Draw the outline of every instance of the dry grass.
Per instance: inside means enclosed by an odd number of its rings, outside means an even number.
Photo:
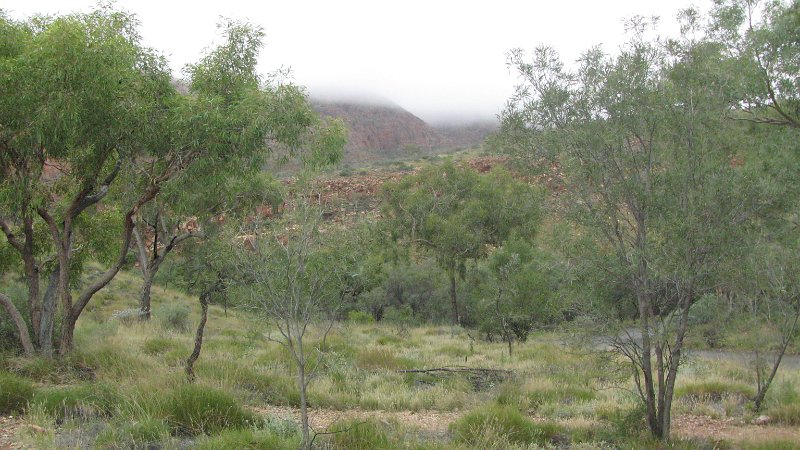
[[[627,391],[633,388],[631,380],[625,380],[615,389],[602,360],[562,344],[555,333],[534,334],[509,357],[504,344],[475,341],[463,329],[447,326],[426,326],[401,330],[387,325],[339,323],[323,345],[312,339],[308,349],[317,355],[318,370],[309,390],[309,401],[318,411],[341,411],[344,418],[356,420],[363,417],[420,414],[441,419],[436,432],[398,423],[384,430],[388,448],[409,448],[404,442],[414,442],[420,448],[462,446],[451,442],[447,425],[469,411],[500,407],[519,412],[534,423],[557,424],[560,431],[554,440],[568,442],[576,448],[596,448],[613,441],[618,446],[645,445],[641,437],[643,428],[634,414],[637,399]],[[103,399],[102,413],[84,417],[59,417],[52,405],[43,401],[28,408],[26,421],[46,428],[46,433],[25,433],[21,438],[30,447],[128,446],[160,439],[163,447],[177,445],[153,406],[154,398],[167,398],[184,384],[183,362],[191,350],[194,329],[200,312],[195,298],[157,287],[153,291],[153,321],[125,323],[114,318],[115,311],[135,307],[139,281],[134,275],[123,273],[95,299],[78,325],[76,337],[78,352],[62,364],[14,357],[2,362],[2,367],[37,383],[39,398],[49,398],[47,384],[57,383],[69,391],[74,405],[88,403],[81,396],[89,385],[114,386],[119,395]],[[225,392],[241,404],[260,411],[297,406],[299,400],[291,360],[285,351],[264,337],[273,331],[241,312],[211,306],[204,348],[196,367],[200,385]],[[747,424],[752,416],[745,401],[752,381],[749,369],[736,362],[706,361],[695,358],[685,364],[679,383],[675,414],[720,419],[733,418]],[[478,388],[463,375],[416,375],[400,373],[401,369],[458,366],[509,369],[515,374],[512,381]],[[766,407],[792,424],[798,414],[786,399],[797,399],[800,388],[800,370],[780,372]],[[295,442],[296,434],[264,429],[220,431],[219,439],[196,437],[196,444],[209,446],[222,442]],[[189,309],[187,330],[163,326],[160,316],[178,308]],[[496,431],[494,441],[468,442],[478,448],[525,447]],[[759,438],[768,441],[770,431],[767,426]]]

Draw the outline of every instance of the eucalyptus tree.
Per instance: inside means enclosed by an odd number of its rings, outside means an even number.
[[[230,21],[222,23],[224,42],[186,70],[189,93],[182,96],[173,85],[165,60],[140,44],[135,20],[125,13],[102,8],[91,13],[14,22],[2,17],[2,73],[0,77],[3,93],[0,117],[0,170],[4,175],[0,189],[0,226],[9,245],[15,249],[26,277],[34,338],[29,341],[44,354],[52,353],[52,325],[56,298],[61,302],[62,320],[59,354],[70,352],[76,322],[93,295],[109,283],[125,263],[142,208],[171,188],[200,188],[209,193],[217,193],[227,174],[258,168],[269,141],[291,148],[309,140],[309,127],[314,118],[301,90],[291,85],[268,85],[254,70],[264,31],[251,25]],[[108,268],[73,299],[72,289],[79,285],[80,261],[114,247]],[[91,226],[95,213],[112,214],[121,229],[119,237],[107,238],[112,226]],[[51,297],[40,290],[40,275],[51,266]],[[121,201],[98,208],[111,190],[124,190]],[[322,144],[338,140],[326,133],[311,135]],[[206,180],[202,186],[185,184],[185,180]],[[85,245],[76,243],[84,235]]]
[[[646,407],[648,428],[654,437],[669,438],[671,423],[671,405],[692,304],[704,293],[713,292],[718,262],[737,257],[740,242],[748,237],[748,218],[769,202],[754,176],[736,161],[744,158],[740,130],[726,118],[738,92],[727,82],[722,46],[693,37],[695,12],[685,11],[681,38],[668,40],[647,37],[647,22],[639,18],[631,21],[632,39],[611,57],[596,47],[584,53],[576,69],[568,70],[552,48],[537,47],[530,61],[522,50],[512,51],[509,64],[518,70],[522,81],[504,114],[499,144],[513,143],[505,148],[530,161],[542,158],[556,160],[564,170],[569,195],[562,196],[570,208],[570,217],[617,259],[615,272],[629,285],[636,300],[638,333],[625,333],[615,341],[615,347],[629,359],[640,398]]]
[[[450,284],[450,298],[454,324],[461,325],[463,313],[460,309],[457,294],[457,276],[464,276],[467,261],[485,258],[492,246],[500,246],[513,230],[531,236],[538,222],[538,208],[540,197],[538,191],[521,182],[514,180],[508,172],[496,169],[482,176],[468,167],[458,166],[449,161],[441,165],[425,168],[415,175],[406,177],[395,183],[386,183],[383,192],[383,213],[390,233],[393,238],[432,253],[441,267],[447,272]]]
[[[800,129],[800,81],[797,76],[800,71],[800,2],[796,0],[784,1],[740,0],[715,0],[711,15],[711,21],[707,29],[710,38],[718,42],[726,48],[732,73],[736,74],[739,80],[741,92],[740,101],[732,105],[737,113],[732,118],[764,124]]]

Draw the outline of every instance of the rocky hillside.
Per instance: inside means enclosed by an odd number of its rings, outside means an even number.
[[[480,145],[488,134],[496,128],[493,124],[459,125],[449,125],[441,127],[432,127],[413,114],[396,105],[385,105],[336,101],[311,100],[315,108],[321,115],[341,118],[349,128],[349,141],[345,149],[345,161],[349,163],[370,162],[381,160],[419,156],[421,154],[434,154],[456,149],[474,147]]]

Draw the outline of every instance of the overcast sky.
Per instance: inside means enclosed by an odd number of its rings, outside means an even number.
[[[136,14],[141,22],[141,32],[146,44],[163,51],[177,75],[184,65],[195,61],[217,37],[215,26],[220,16],[246,20],[262,26],[266,32],[266,46],[261,57],[260,68],[265,73],[281,68],[291,68],[294,81],[307,87],[312,95],[329,97],[360,96],[388,99],[428,121],[490,119],[499,113],[514,87],[515,77],[506,66],[506,52],[515,47],[530,49],[541,43],[555,46],[567,61],[575,60],[582,50],[594,44],[603,44],[606,51],[613,52],[624,40],[622,19],[634,15],[661,16],[663,32],[675,30],[674,15],[681,8],[694,4],[705,10],[710,0],[622,0],[600,1],[578,0],[521,1],[501,0],[467,1],[405,0],[401,1],[313,0],[221,0],[217,1],[119,0],[116,5]],[[36,13],[64,13],[90,10],[96,0],[0,0],[0,6],[18,20]]]

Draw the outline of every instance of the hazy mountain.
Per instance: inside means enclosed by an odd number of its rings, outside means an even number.
[[[480,145],[488,134],[496,129],[496,124],[489,123],[469,124],[450,124],[433,127],[408,111],[399,106],[388,103],[381,104],[373,101],[349,101],[312,98],[312,104],[321,115],[341,118],[349,128],[349,141],[345,149],[345,162],[366,162],[384,159],[399,158],[444,152],[460,148],[468,148]]]

